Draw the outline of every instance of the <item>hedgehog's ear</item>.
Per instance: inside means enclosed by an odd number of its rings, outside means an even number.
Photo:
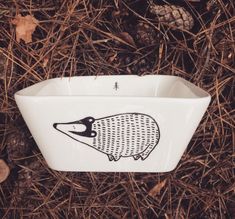
[[[86,117],[84,120],[90,123],[92,123],[96,120],[92,117]]]

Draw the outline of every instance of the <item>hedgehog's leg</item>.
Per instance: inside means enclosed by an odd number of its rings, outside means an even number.
[[[135,159],[133,160],[137,160],[142,156],[139,154],[131,156]]]
[[[156,144],[151,144],[145,149],[147,150],[145,150],[141,153],[140,154],[141,159],[144,160],[147,158],[154,148],[155,148]]]
[[[119,154],[118,154],[111,155],[114,157],[114,161],[118,161],[121,157],[121,155]]]
[[[120,155],[116,155],[108,154],[109,161],[114,161],[112,160],[117,161],[119,160],[121,156]]]
[[[109,160],[109,161],[113,161],[114,159],[113,155],[109,154],[107,155]]]

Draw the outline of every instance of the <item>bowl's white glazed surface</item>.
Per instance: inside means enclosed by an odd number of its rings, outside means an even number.
[[[179,161],[210,102],[210,95],[198,87],[183,79],[176,76],[148,75],[146,76],[87,76],[51,79],[41,82],[17,92],[15,98],[18,106],[33,136],[48,164],[53,169],[65,171],[119,171],[142,172],[163,172],[173,170]]]

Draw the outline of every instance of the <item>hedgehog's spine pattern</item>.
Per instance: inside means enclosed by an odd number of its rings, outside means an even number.
[[[158,127],[155,121],[150,117],[144,114],[120,114],[115,116],[97,119],[93,125],[93,130],[97,132],[97,136],[93,140],[93,147],[100,151],[107,154],[110,160],[119,160],[121,156],[127,157],[132,155],[135,160],[141,158],[143,160],[148,156],[155,147],[158,142],[159,138],[159,132]]]

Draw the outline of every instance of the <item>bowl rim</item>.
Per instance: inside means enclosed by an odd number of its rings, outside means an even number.
[[[114,100],[123,99],[138,99],[145,100],[143,99],[150,100],[188,100],[192,101],[199,100],[204,100],[206,99],[210,101],[211,99],[211,95],[206,91],[200,87],[185,79],[179,76],[173,75],[159,75],[151,74],[149,75],[145,75],[141,76],[137,75],[99,75],[93,76],[95,75],[82,76],[60,77],[53,78],[45,80],[39,82],[24,88],[16,92],[14,95],[15,98],[20,98],[20,97],[24,98],[47,99],[56,98],[54,99],[63,98],[61,99],[65,98],[74,99],[72,98],[81,99],[116,99]],[[161,96],[163,97],[155,96],[131,96],[125,95],[126,96],[104,95],[36,95],[24,94],[24,92],[28,89],[40,84],[42,85],[44,83],[49,81],[64,80],[70,80],[74,78],[92,78],[96,79],[100,77],[104,78],[107,77],[116,77],[120,78],[127,77],[131,78],[131,77],[135,78],[140,77],[138,78],[149,77],[175,78],[179,79],[199,91],[203,96],[196,95],[198,96],[194,97],[167,97]]]

